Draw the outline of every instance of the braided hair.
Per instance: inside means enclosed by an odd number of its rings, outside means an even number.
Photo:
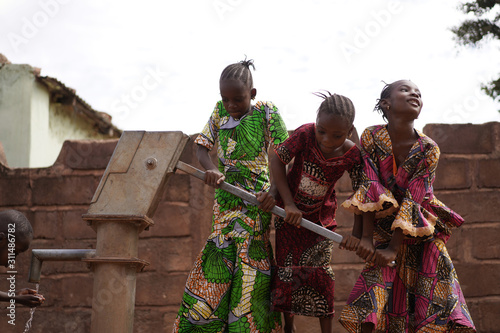
[[[353,124],[355,116],[355,109],[353,104],[351,100],[344,96],[336,94],[332,94],[328,91],[326,91],[327,94],[319,92],[313,93],[315,95],[324,99],[319,108],[317,114],[324,112],[325,113],[334,115],[342,117],[348,120],[351,125]]]
[[[387,117],[386,110],[382,107],[381,103],[384,99],[388,99],[391,95],[393,90],[397,83],[398,83],[406,80],[398,80],[388,84],[386,82],[382,81],[385,85],[382,90],[381,93],[379,100],[378,98],[374,108],[374,112],[375,111],[382,115],[383,119],[387,121]]]
[[[229,65],[223,70],[220,77],[220,81],[228,79],[232,79],[241,81],[251,89],[253,88],[253,80],[250,68],[251,66],[255,70],[254,62],[252,59],[248,60],[246,59],[239,62]]]

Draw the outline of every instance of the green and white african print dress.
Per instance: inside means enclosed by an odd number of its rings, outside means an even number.
[[[204,248],[199,255],[188,277],[180,309],[174,325],[174,332],[279,332],[281,327],[280,313],[270,311],[270,292],[272,249],[269,239],[271,215],[260,210],[255,206],[246,203],[241,199],[221,189],[216,189],[211,233]],[[270,144],[277,146],[289,137],[277,108],[271,102],[258,102],[245,116],[238,120],[231,117],[224,108],[222,102],[218,102],[202,133],[196,138],[195,142],[210,149],[217,143],[218,168],[226,176],[226,182],[255,194],[269,189],[268,148]]]

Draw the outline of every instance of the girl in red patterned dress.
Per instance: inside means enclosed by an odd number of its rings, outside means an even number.
[[[440,152],[436,143],[424,134],[414,129],[414,120],[418,117],[423,105],[420,91],[412,81],[400,80],[385,86],[375,109],[381,112],[388,124],[368,127],[361,136],[361,147],[364,164],[364,171],[357,190],[342,206],[362,214],[362,237],[357,250],[358,255],[368,262],[358,279],[341,314],[340,322],[350,332],[476,332],[462,292],[456,272],[445,245],[454,227],[459,227],[463,222],[462,218],[443,204],[434,196],[432,187]],[[395,267],[387,266],[395,260]]]
[[[276,154],[271,159],[271,167],[274,183],[280,193],[276,203],[286,210],[286,218],[275,217],[276,237],[276,254],[277,266],[273,276],[273,290],[272,295],[273,309],[284,313],[285,323],[285,332],[293,332],[293,315],[301,315],[319,317],[322,332],[332,332],[334,309],[334,273],[330,265],[333,241],[308,230],[297,227],[303,217],[333,231],[336,227],[335,215],[337,203],[334,187],[337,180],[347,171],[351,174],[351,179],[357,179],[353,176],[361,167],[361,159],[360,152],[356,145],[348,138],[354,129],[353,124],[355,113],[354,105],[349,98],[335,94],[318,94],[325,99],[318,109],[316,123],[302,125],[283,143],[275,150]],[[356,249],[356,238],[347,236],[342,244],[349,249]],[[286,166],[294,159],[290,172],[286,173]]]

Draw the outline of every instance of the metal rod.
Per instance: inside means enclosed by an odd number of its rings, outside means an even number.
[[[300,225],[301,226],[320,235],[330,239],[340,244],[343,238],[340,234],[339,234],[325,228],[306,219],[302,218]],[[235,195],[252,204],[258,206],[260,203],[254,195],[230,184],[224,181],[220,186],[220,188],[230,193]],[[185,172],[199,179],[204,180],[206,173],[192,166],[181,161],[177,161],[176,168]],[[282,207],[275,206],[271,211],[272,213],[285,219],[286,213]]]
[[[96,250],[94,249],[32,249],[32,257],[28,280],[30,282],[35,283],[39,283],[41,274],[41,268],[43,261],[81,261],[82,259],[94,257]]]

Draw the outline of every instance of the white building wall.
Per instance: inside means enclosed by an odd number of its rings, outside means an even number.
[[[8,165],[12,168],[29,166],[30,162],[31,136],[31,98],[33,86],[35,79],[31,66],[27,65],[16,65],[6,64],[0,68],[0,141],[3,145]]]
[[[4,148],[8,166],[12,168],[39,168],[52,166],[59,154],[65,140],[105,139],[110,138],[96,131],[92,122],[84,116],[76,113],[71,105],[64,105],[50,101],[50,93],[47,87],[36,80],[32,67],[28,65],[6,64],[0,68],[0,141]]]
[[[34,81],[31,98],[31,142],[29,156],[29,163],[28,167],[32,168],[47,167],[52,165],[58,156],[61,146],[52,145],[47,135],[49,131],[49,108],[50,96],[47,88],[39,83],[35,82]]]

